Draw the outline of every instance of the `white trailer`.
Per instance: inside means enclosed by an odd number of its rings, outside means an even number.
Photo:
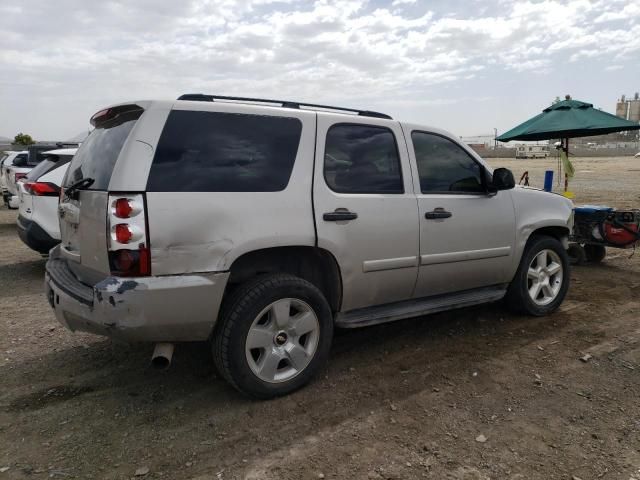
[[[549,145],[539,145],[521,144],[516,146],[516,159],[523,158],[547,158],[549,155]]]

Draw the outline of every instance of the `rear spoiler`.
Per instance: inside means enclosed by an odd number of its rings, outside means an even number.
[[[116,126],[128,120],[138,118],[143,113],[144,109],[138,105],[134,104],[127,105],[121,105],[101,110],[93,115],[90,120],[91,125],[97,128]]]

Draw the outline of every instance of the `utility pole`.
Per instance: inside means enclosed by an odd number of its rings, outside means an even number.
[[[497,128],[494,127],[494,149],[498,148],[497,147]]]

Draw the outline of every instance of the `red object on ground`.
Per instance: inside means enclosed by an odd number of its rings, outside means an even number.
[[[619,227],[609,222],[605,222],[604,227],[604,235],[606,240],[612,244],[624,246],[628,245],[630,246],[634,243],[639,240],[638,233],[638,223],[624,223],[624,225],[627,229]]]

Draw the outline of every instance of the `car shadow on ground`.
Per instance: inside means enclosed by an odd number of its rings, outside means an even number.
[[[37,259],[12,264],[0,265],[0,298],[22,296],[37,293],[44,292],[44,276],[46,259]]]
[[[404,397],[428,387],[433,370],[445,371],[463,357],[476,365],[552,334],[560,323],[566,320],[566,315],[561,313],[541,318],[520,317],[508,314],[501,303],[496,303],[355,330],[337,330],[329,363],[309,387],[289,396],[294,399],[313,403],[327,389],[347,394],[354,381],[362,381],[361,390],[374,392],[390,388],[398,375],[409,373],[418,376],[418,380],[393,391],[394,397]],[[46,353],[39,357],[26,360],[9,371],[7,366],[0,367],[0,376],[7,378],[18,369],[20,382],[33,381],[39,388],[8,400],[7,408],[16,411],[38,409],[82,395],[87,400],[92,397],[101,403],[105,397],[122,398],[158,404],[186,401],[190,409],[204,408],[198,401],[188,402],[189,398],[207,397],[211,400],[205,404],[207,409],[228,404],[252,404],[250,400],[233,390],[215,371],[207,342],[177,344],[172,365],[167,371],[156,371],[149,365],[153,346],[148,344],[126,346],[113,343],[107,340],[99,340]],[[58,335],[72,335],[64,330]]]
[[[14,235],[17,231],[17,227],[15,223],[0,223],[0,235],[7,233],[5,232],[9,232]]]

